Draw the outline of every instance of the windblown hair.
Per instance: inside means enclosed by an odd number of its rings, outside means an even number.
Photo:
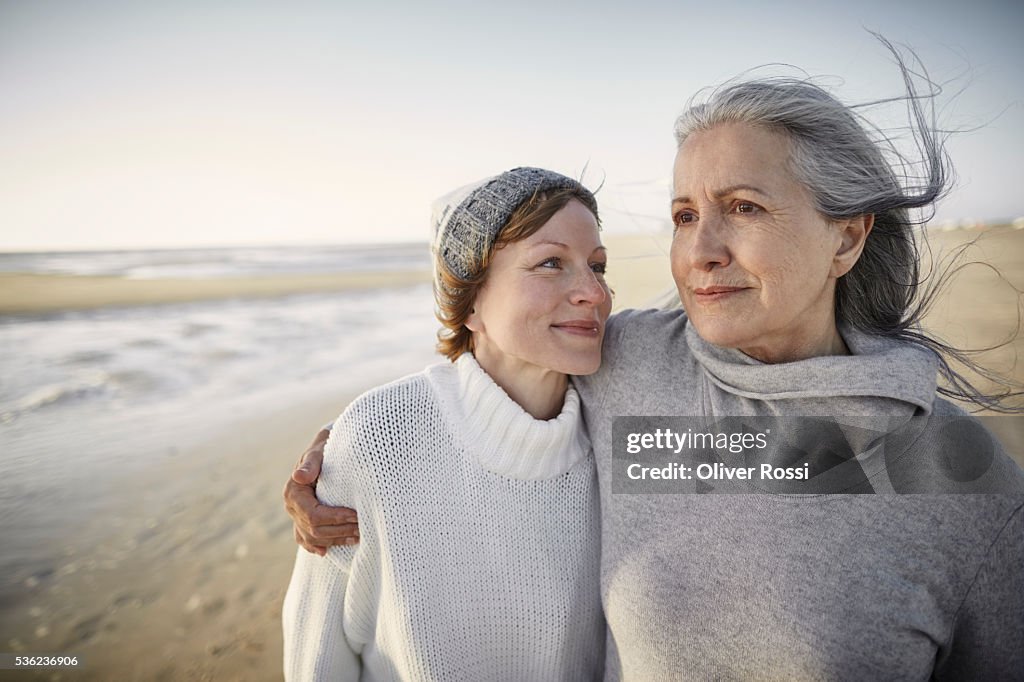
[[[937,128],[934,101],[942,89],[929,78],[919,59],[911,52],[911,67],[889,40],[875,34],[894,56],[906,88],[902,97],[848,106],[807,78],[764,78],[729,82],[722,87],[698,95],[677,120],[674,133],[680,147],[690,135],[726,123],[745,123],[784,133],[790,142],[790,171],[810,191],[819,213],[834,221],[873,213],[875,222],[857,264],[836,283],[835,318],[866,333],[913,342],[930,349],[939,357],[940,373],[947,383],[938,389],[942,395],[999,411],[1021,411],[1007,405],[1007,399],[1022,395],[1019,385],[978,364],[971,356],[978,351],[958,349],[923,331],[920,322],[956,270],[955,261],[924,278],[920,277],[921,246],[927,247],[927,235],[917,228],[934,216],[934,204],[951,190],[954,176],[944,142],[949,135]],[[870,122],[856,110],[896,101],[905,102],[909,116],[909,125],[920,159],[912,161],[898,151],[895,140]],[[982,392],[950,364],[957,362],[1002,387],[996,395]],[[928,87],[925,93],[918,92],[919,79]]]
[[[465,352],[474,350],[472,332],[464,325],[472,311],[479,291],[486,281],[490,263],[495,251],[507,245],[527,238],[543,227],[553,216],[573,199],[580,201],[594,216],[600,227],[600,219],[596,202],[592,194],[581,187],[574,189],[561,189],[534,193],[532,197],[520,204],[497,235],[493,247],[483,258],[478,272],[470,278],[462,278],[445,265],[442,259],[436,259],[438,285],[434,287],[436,306],[435,314],[442,326],[438,333],[437,351],[453,362]]]

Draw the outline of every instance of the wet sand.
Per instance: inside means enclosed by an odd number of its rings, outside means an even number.
[[[116,485],[104,511],[89,519],[76,519],[69,509],[68,525],[75,533],[66,539],[62,558],[48,571],[23,577],[21,599],[4,607],[0,623],[0,649],[11,652],[66,652],[84,657],[81,671],[63,673],[59,680],[272,680],[281,678],[280,608],[294,555],[291,526],[280,504],[280,490],[308,436],[333,417],[353,397],[349,392],[317,396],[307,404],[268,407],[267,412],[242,415],[236,425],[226,425],[200,446]],[[19,672],[18,679],[54,679],[55,670],[37,674]]]
[[[406,286],[430,282],[430,271],[346,273],[317,275],[285,275],[270,277],[244,277],[196,279],[134,279],[106,276],[49,275],[0,273],[0,314],[37,313],[101,308],[115,306],[147,305],[229,298],[260,298],[305,293]]]
[[[113,481],[101,513],[82,519],[75,509],[66,509],[70,534],[60,549],[61,558],[50,570],[19,576],[24,592],[1,606],[0,651],[78,654],[86,663],[78,672],[0,673],[3,679],[166,680],[275,680],[281,678],[280,607],[295,554],[290,521],[282,510],[280,491],[293,463],[320,425],[332,418],[365,386],[339,386],[335,391],[320,391],[304,400],[263,406],[212,432],[201,443],[127,480]],[[1000,341],[1016,329],[1017,294],[982,266],[965,269],[951,292],[938,304],[929,321],[952,342],[982,345]],[[609,275],[618,308],[641,305],[671,285],[667,262],[668,236],[605,238],[613,252]],[[1018,289],[1024,289],[1024,231],[991,230],[977,247]],[[1022,380],[1024,371],[1015,360],[1024,350],[1024,335],[991,356],[989,362]],[[935,244],[944,248],[978,233],[952,232],[936,235]],[[54,310],[52,301],[38,299],[33,311]],[[94,289],[91,305],[111,304]],[[0,285],[0,300],[11,291]]]

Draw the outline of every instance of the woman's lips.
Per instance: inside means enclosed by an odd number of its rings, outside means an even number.
[[[730,297],[740,292],[747,290],[747,287],[740,287],[716,285],[707,287],[697,288],[692,290],[697,301],[708,302],[719,301]]]
[[[571,320],[565,322],[553,324],[552,327],[569,334],[588,337],[597,337],[600,333],[600,324],[592,320]]]

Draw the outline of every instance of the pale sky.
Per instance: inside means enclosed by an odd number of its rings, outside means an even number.
[[[251,2],[220,0],[105,2],[97,0],[0,0],[0,250],[368,242],[426,240],[431,201],[458,186],[521,164],[548,167],[603,187],[598,195],[607,230],[654,230],[667,224],[673,121],[693,92],[765,63],[789,63],[825,80],[848,103],[901,94],[898,71],[868,28],[915,49],[936,81],[953,81],[942,101],[944,125],[978,130],[955,136],[949,146],[960,179],[955,193],[940,206],[939,219],[1003,219],[1024,215],[1024,39],[1024,2],[956,1],[758,2],[500,2]]]

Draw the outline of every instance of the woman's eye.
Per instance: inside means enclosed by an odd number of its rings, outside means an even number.
[[[741,213],[754,213],[760,210],[760,207],[753,203],[749,202],[745,202],[741,201],[736,203],[734,208],[736,212]]]
[[[692,223],[696,220],[696,216],[691,212],[687,212],[679,212],[673,215],[673,223],[676,228],[678,228],[686,224]]]
[[[591,264],[591,268],[594,273],[601,274],[606,274],[607,264],[603,262],[596,262]]]
[[[537,267],[548,268],[559,268],[561,265],[561,259],[557,257],[551,257],[541,262]]]

